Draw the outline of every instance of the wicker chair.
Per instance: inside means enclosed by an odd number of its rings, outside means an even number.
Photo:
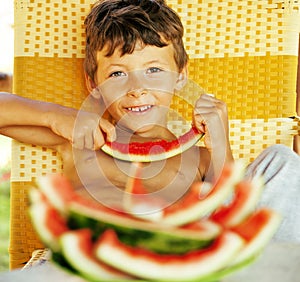
[[[223,1],[207,1],[197,0],[193,1],[167,0],[169,4],[178,11],[186,28],[185,43],[190,56],[189,71],[190,79],[206,91],[227,102],[230,114],[230,137],[235,158],[241,158],[251,162],[261,150],[274,143],[281,143],[291,147],[294,135],[300,132],[299,119],[288,117],[295,116],[297,63],[298,57],[298,38],[300,27],[300,1],[280,1],[276,0],[248,1],[235,0]],[[84,54],[84,36],[83,21],[94,0],[71,1],[67,0],[25,1],[15,0],[15,43],[14,92],[26,97],[45,101],[49,101],[78,108],[86,95],[82,66]],[[14,142],[12,160],[10,260],[12,269],[22,267],[30,258],[35,249],[43,248],[32,228],[26,212],[28,203],[27,194],[28,189],[37,176],[50,172],[61,171],[62,163],[57,153],[48,149]],[[191,119],[192,106],[198,94],[190,91],[184,96],[175,96],[173,107],[186,121]],[[186,127],[173,122],[172,127],[177,135]]]

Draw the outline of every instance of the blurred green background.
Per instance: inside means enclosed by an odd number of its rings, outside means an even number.
[[[9,205],[10,183],[9,179],[10,173],[10,139],[7,138],[0,135],[0,271],[7,271],[9,267],[8,249],[9,241]],[[0,68],[0,72],[12,75],[13,71],[14,40],[14,17],[13,12],[14,4],[14,0],[0,0]]]
[[[11,139],[7,138],[0,135],[0,153],[1,157],[0,158],[0,272],[9,270],[9,258],[8,254],[9,240],[9,229],[10,207],[10,173],[11,161],[10,157],[11,147]]]

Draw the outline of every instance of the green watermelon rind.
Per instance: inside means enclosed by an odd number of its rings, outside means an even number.
[[[235,226],[239,224],[245,220],[255,210],[260,198],[263,191],[264,185],[264,181],[262,177],[257,177],[253,179],[252,179],[250,183],[249,189],[249,193],[246,201],[243,201],[243,204],[239,206],[239,209],[237,214],[235,211],[234,216],[231,211],[231,215],[228,219],[228,215],[225,215],[225,219],[224,220],[224,216],[220,222],[218,218],[216,221],[227,228],[230,228]],[[215,214],[214,212],[211,217],[212,217],[213,221],[216,215],[218,215],[218,209]],[[225,204],[225,208],[229,209],[233,208],[229,205]],[[233,202],[240,200],[234,198]],[[221,208],[222,210],[222,205]]]
[[[233,274],[249,266],[254,263],[261,254],[259,251],[258,253],[254,255],[250,258],[239,263],[225,268],[219,271],[210,274],[199,279],[195,279],[183,280],[180,282],[216,282],[225,277]],[[89,277],[88,277],[79,272],[77,269],[70,265],[65,264],[61,266],[61,258],[59,261],[55,260],[52,259],[53,262],[60,270],[65,272],[71,275],[74,275],[79,277],[83,277],[90,280],[90,281],[97,282],[103,282],[103,279],[91,279],[90,275]],[[149,282],[149,280],[147,280],[136,278],[138,279],[126,279],[118,280],[118,282]],[[175,281],[158,280],[154,280],[152,281],[161,282],[173,282]],[[63,257],[64,261],[66,261],[66,257]],[[115,279],[113,282],[117,282]]]
[[[241,251],[238,256],[237,256],[233,262],[233,264],[238,264],[256,255],[259,251],[263,250],[263,249],[271,239],[280,225],[282,218],[278,213],[272,210],[269,210],[270,214],[271,212],[271,217],[264,229],[260,231],[259,235],[256,236],[253,241],[248,243]]]
[[[53,207],[42,198],[42,193],[34,188],[29,191],[29,197],[30,205],[28,211],[32,223],[34,228],[37,232],[38,236],[42,242],[54,252],[59,252],[60,248],[57,237],[53,234],[51,232],[46,226],[46,217],[49,209]]]
[[[159,161],[167,159],[175,156],[184,152],[192,147],[197,144],[204,135],[204,134],[196,132],[198,130],[192,127],[189,131],[182,136],[178,138],[179,142],[177,146],[168,151],[160,153],[155,153],[151,154],[143,155],[136,153],[122,152],[119,150],[112,148],[112,143],[106,142],[101,148],[102,151],[114,158],[119,159],[124,161],[137,162],[146,162]],[[185,136],[190,136],[193,132],[193,136],[186,142],[182,142],[181,138],[182,139],[186,139]],[[155,141],[154,144],[158,146],[163,146],[159,141]],[[124,144],[120,143],[119,146],[124,145],[129,146],[129,144]],[[118,147],[118,143],[114,142],[116,147]],[[143,143],[138,143],[142,146],[143,146]],[[169,142],[164,141],[167,143]]]
[[[203,250],[205,252],[193,252],[182,257],[179,256],[163,257],[161,262],[156,255],[147,254],[138,252],[134,253],[132,249],[127,250],[126,246],[117,243],[106,238],[100,239],[95,248],[95,254],[97,258],[111,266],[137,277],[151,281],[162,281],[166,282],[183,281],[202,281],[201,279],[208,277],[226,268],[239,251],[244,245],[244,240],[235,233],[229,231],[224,233],[217,244],[217,248],[214,247]]]
[[[243,253],[243,249],[247,249],[247,245],[240,251],[238,256],[234,259],[224,268],[220,270],[204,276],[200,278],[191,279],[185,280],[181,280],[181,282],[213,282],[230,275],[239,270],[253,263],[262,253],[264,248],[275,232],[280,222],[281,217],[276,213],[272,212],[273,216],[270,223],[269,223],[261,234],[255,242],[255,248],[252,247],[251,252],[248,252],[246,256],[242,255]],[[130,282],[134,281],[141,282],[145,282],[146,280],[141,279],[137,280],[121,280],[124,282]],[[154,281],[170,282],[175,280],[161,280],[159,279]],[[100,280],[94,280],[97,281],[102,281]]]
[[[225,183],[222,183],[222,189],[202,200],[195,204],[188,207],[166,215],[161,218],[160,221],[163,224],[178,226],[186,224],[195,221],[200,218],[206,216],[215,210],[222,204],[226,201],[226,200],[234,191],[236,184],[242,180],[244,176],[245,168],[244,162],[240,161],[235,161],[232,165],[231,171],[231,175],[225,181]]]
[[[71,229],[91,228],[95,238],[105,231],[107,229],[113,229],[118,235],[123,243],[133,246],[138,246],[143,247],[158,253],[165,254],[171,253],[182,254],[192,250],[207,247],[220,233],[221,229],[217,224],[213,224],[211,231],[201,233],[200,231],[186,230],[181,230],[175,227],[159,225],[156,223],[142,221],[138,221],[134,219],[120,218],[114,216],[90,209],[79,204],[74,203],[69,206],[68,224]]]
[[[90,281],[116,281],[123,280],[126,276],[126,281],[129,276],[126,273],[122,274],[116,274],[106,269],[108,266],[101,262],[90,258],[87,258],[85,254],[79,252],[77,244],[78,244],[76,235],[71,231],[65,233],[60,237],[59,241],[61,248],[61,253],[66,261],[71,267],[74,272],[75,269],[75,274],[79,273],[78,274]],[[78,261],[77,258],[81,258]]]

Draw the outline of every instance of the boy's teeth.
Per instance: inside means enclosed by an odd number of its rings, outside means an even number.
[[[137,112],[141,112],[151,108],[150,104],[149,106],[135,107],[129,107],[128,110],[130,111]]]

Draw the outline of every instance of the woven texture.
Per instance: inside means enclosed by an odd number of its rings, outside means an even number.
[[[293,135],[299,133],[299,122],[287,117],[295,115],[297,58],[298,52],[298,36],[300,28],[300,1],[284,1],[268,0],[244,1],[240,0],[224,1],[219,0],[202,1],[168,0],[167,2],[180,14],[185,28],[185,44],[190,57],[189,70],[190,81],[184,92],[178,94],[174,98],[170,115],[170,128],[178,135],[189,128],[191,120],[193,104],[202,92],[213,93],[228,104],[230,116],[230,141],[236,158],[243,158],[249,161],[253,160],[262,149],[272,144],[281,143],[291,146]],[[24,1],[15,0],[15,43],[14,91],[22,96],[45,101],[49,101],[72,107],[79,108],[83,99],[87,96],[82,68],[84,53],[84,36],[83,21],[94,1],[82,0],[71,1],[67,0]],[[30,257],[33,251],[42,247],[31,227],[26,210],[28,204],[27,193],[37,175],[61,170],[62,164],[56,153],[48,149],[13,142],[11,208],[11,241],[10,248],[11,268],[21,267]]]

